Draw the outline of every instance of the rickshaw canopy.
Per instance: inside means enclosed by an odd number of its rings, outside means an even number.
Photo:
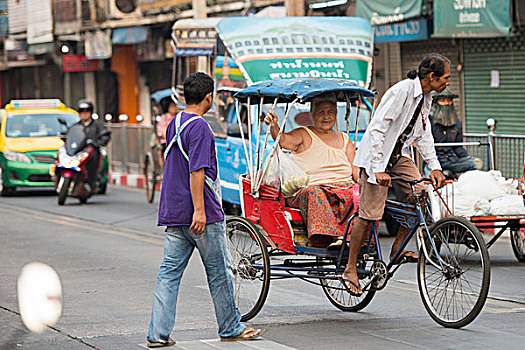
[[[259,103],[262,97],[279,98],[278,103],[286,103],[298,100],[298,102],[303,103],[310,101],[313,97],[330,92],[334,93],[339,101],[346,102],[347,96],[351,99],[359,96],[368,97],[374,97],[375,93],[348,80],[325,79],[305,78],[295,78],[291,79],[277,79],[264,81],[250,86],[238,92],[233,96],[243,103],[250,97],[250,103]]]

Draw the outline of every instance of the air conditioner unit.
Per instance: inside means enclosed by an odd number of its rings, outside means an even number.
[[[142,15],[139,4],[139,0],[109,0],[110,17],[114,19],[140,18]]]

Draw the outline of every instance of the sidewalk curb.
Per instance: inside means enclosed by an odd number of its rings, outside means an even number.
[[[145,188],[145,175],[132,174],[116,172],[109,172],[109,181],[111,184],[125,186],[133,187],[143,189]]]

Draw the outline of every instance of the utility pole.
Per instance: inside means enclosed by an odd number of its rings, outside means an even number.
[[[207,18],[206,4],[206,0],[192,0],[193,12],[195,19],[203,19]],[[208,71],[209,69],[207,62],[207,56],[197,56],[197,71],[209,74],[213,73]]]
[[[305,15],[305,11],[304,0],[285,0],[285,4],[287,16],[303,16]]]

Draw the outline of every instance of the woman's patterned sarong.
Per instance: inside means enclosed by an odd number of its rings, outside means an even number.
[[[343,183],[309,186],[300,190],[295,196],[287,199],[287,204],[291,207],[300,209],[303,219],[306,224],[310,244],[317,246],[326,246],[333,242],[337,237],[343,236],[345,231],[347,222],[353,212],[357,210],[358,196],[359,196],[358,185],[350,182]]]

